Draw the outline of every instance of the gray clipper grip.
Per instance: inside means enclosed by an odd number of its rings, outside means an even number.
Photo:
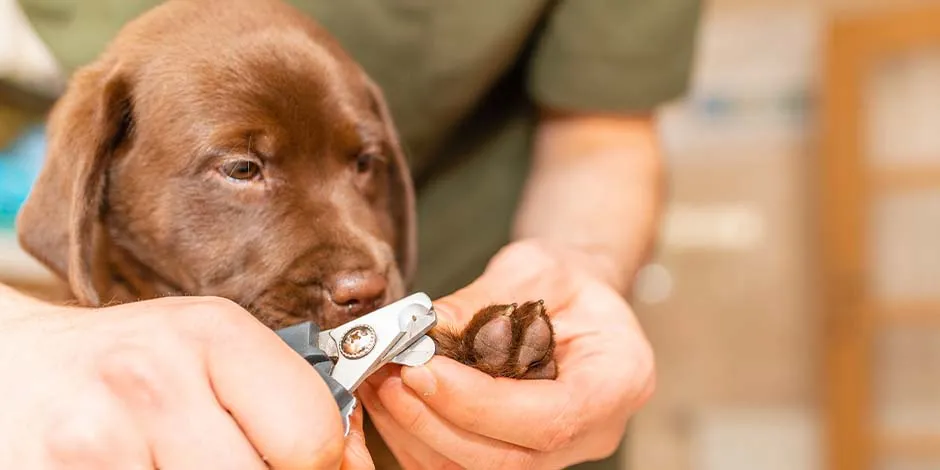
[[[275,331],[287,344],[313,366],[327,384],[339,408],[344,421],[345,430],[348,434],[349,424],[349,418],[356,404],[356,398],[330,375],[333,365],[331,360],[324,351],[315,346],[320,327],[309,321]]]

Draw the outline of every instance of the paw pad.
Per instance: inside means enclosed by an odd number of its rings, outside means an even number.
[[[466,358],[465,362],[493,376],[532,379],[552,379],[558,376],[552,354],[554,349],[554,333],[542,301],[535,301],[521,304],[494,305],[481,310],[471,321],[463,335],[463,345]]]

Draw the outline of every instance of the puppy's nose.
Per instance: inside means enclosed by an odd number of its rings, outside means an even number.
[[[341,272],[334,276],[329,286],[332,303],[351,316],[359,316],[378,308],[384,299],[387,286],[387,281],[384,275],[366,271]]]

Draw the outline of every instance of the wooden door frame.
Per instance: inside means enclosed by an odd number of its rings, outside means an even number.
[[[921,49],[940,46],[940,5],[897,9],[883,9],[834,18],[826,28],[821,101],[820,176],[818,180],[820,243],[818,262],[823,285],[824,347],[823,407],[825,428],[825,468],[832,470],[870,470],[876,457],[884,451],[915,447],[922,439],[909,442],[894,440],[879,433],[873,424],[872,372],[873,337],[880,323],[877,308],[866,288],[871,267],[867,258],[868,236],[868,214],[872,197],[872,183],[862,146],[865,130],[863,124],[863,85],[875,65],[891,56]]]

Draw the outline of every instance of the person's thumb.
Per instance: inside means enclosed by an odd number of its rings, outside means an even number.
[[[375,466],[370,454],[366,445],[363,427],[363,407],[359,403],[350,418],[350,430],[346,440],[343,459],[341,470],[374,470]]]
[[[550,310],[564,306],[576,294],[578,285],[577,280],[563,259],[537,245],[529,243],[510,244],[494,256],[482,274],[468,285],[452,293],[434,301],[435,308],[441,319],[441,323],[453,325],[458,327],[466,324],[474,314],[484,307],[495,304],[521,303],[541,299]]]

